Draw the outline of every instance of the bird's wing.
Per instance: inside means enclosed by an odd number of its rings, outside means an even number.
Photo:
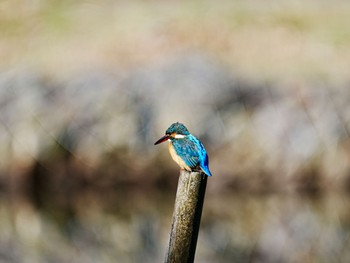
[[[196,142],[184,139],[183,140],[179,140],[174,143],[174,147],[176,152],[184,161],[189,167],[196,167],[199,163],[199,150],[198,145]]]

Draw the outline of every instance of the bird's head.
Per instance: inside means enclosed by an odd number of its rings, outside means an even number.
[[[173,123],[166,131],[164,136],[154,143],[156,145],[168,140],[172,140],[185,138],[186,136],[190,134],[188,130],[182,123],[176,122],[177,123]]]

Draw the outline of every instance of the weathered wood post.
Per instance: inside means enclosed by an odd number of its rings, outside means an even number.
[[[180,172],[174,210],[168,250],[166,256],[165,263],[192,263],[194,260],[197,240],[200,224],[202,209],[204,200],[207,181],[207,175],[202,172],[189,172],[185,170],[181,170]]]

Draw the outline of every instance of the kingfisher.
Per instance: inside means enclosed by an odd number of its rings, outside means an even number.
[[[201,170],[208,176],[212,175],[209,169],[209,161],[207,153],[202,143],[194,136],[187,129],[184,124],[177,122],[171,125],[166,131],[164,136],[153,144],[156,145],[169,140],[169,151],[173,160],[179,165],[181,169],[184,169],[188,171],[196,171]]]

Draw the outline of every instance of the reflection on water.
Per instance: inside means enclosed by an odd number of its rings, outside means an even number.
[[[99,205],[92,196],[84,198],[74,209],[51,206],[39,211],[29,203],[4,197],[0,200],[0,262],[85,262],[162,262],[168,240],[168,231],[170,230],[171,216],[175,192],[168,196],[163,193],[134,193],[114,196],[115,202],[106,206]],[[252,196],[232,194],[213,195],[209,192],[206,197],[197,249],[196,262],[350,262],[350,200],[348,196],[340,194],[331,194],[314,197],[304,197],[293,195],[256,195]]]

